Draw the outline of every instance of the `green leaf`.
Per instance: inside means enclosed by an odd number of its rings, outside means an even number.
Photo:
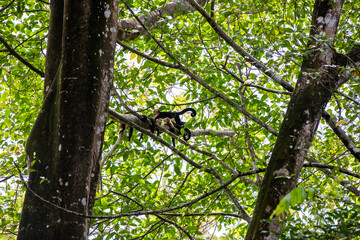
[[[296,187],[298,188],[293,189],[290,194],[291,194],[291,206],[293,207],[298,204],[302,204],[304,201],[306,197],[306,193],[304,189],[305,188],[300,187]]]
[[[174,164],[174,169],[175,173],[179,176],[181,175],[181,171],[179,166],[176,164],[175,166]]]

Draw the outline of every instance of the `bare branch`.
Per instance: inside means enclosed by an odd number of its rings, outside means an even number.
[[[348,137],[344,130],[343,130],[338,126],[336,126],[336,122],[325,110],[322,114],[322,116],[338,137],[343,143],[344,145],[351,153],[356,159],[360,160],[360,148],[356,146],[350,138],[351,137]]]
[[[310,162],[311,163],[306,163],[305,162],[304,167],[315,167],[320,169],[320,171],[321,171],[333,179],[335,179],[335,176],[327,169],[332,169],[337,167],[335,166],[334,166],[326,164],[322,164],[320,163],[316,160],[312,158],[307,158]],[[355,194],[356,196],[360,196],[360,191],[354,186],[342,180],[339,183],[351,192]],[[346,169],[340,168],[339,167],[339,171],[352,176],[359,178],[360,176],[360,174],[355,173]]]
[[[336,91],[339,95],[344,97],[351,101],[360,106],[360,102],[353,98],[339,91]]]
[[[156,10],[140,16],[138,18],[126,19],[122,19],[118,21],[118,41],[132,40],[147,33],[143,26],[151,30],[157,27],[161,24],[168,22],[169,20],[188,13],[194,11],[190,4],[185,0],[171,0],[170,2],[166,3],[158,8]],[[207,0],[198,0],[197,2],[202,6],[204,6]]]
[[[33,71],[42,77],[44,77],[44,72],[38,69],[22,57],[15,51],[14,51],[8,43],[0,36],[0,40],[7,49],[8,49],[9,53],[15,57],[21,62],[28,67]]]
[[[287,95],[291,95],[291,92],[276,90],[263,87],[258,85],[252,84],[245,84],[242,86],[247,87],[245,86],[253,87],[269,92],[280,94]]]
[[[0,9],[0,13],[1,12],[5,10],[12,5],[15,1],[16,0],[13,0],[5,6]]]
[[[189,239],[193,239],[193,238],[188,231],[187,232],[184,228],[173,221],[170,220],[170,219],[163,217],[162,216],[158,214],[153,214],[165,222],[169,223],[173,225],[179,229],[180,230],[184,232],[189,238]]]
[[[332,169],[337,168],[340,170],[338,171],[354,177],[360,179],[360,174],[343,168],[341,168],[337,166],[325,164],[320,163],[316,160],[312,158],[308,158],[309,161],[312,161],[308,163],[304,163],[304,167],[315,167],[321,169],[325,168],[328,169]]]

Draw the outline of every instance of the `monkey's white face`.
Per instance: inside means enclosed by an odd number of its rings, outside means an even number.
[[[169,117],[167,117],[163,119],[165,125],[166,124],[170,124],[171,120]]]

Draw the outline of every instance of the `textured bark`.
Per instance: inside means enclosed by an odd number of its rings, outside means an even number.
[[[328,47],[324,43],[318,42],[314,38],[308,42],[308,46],[312,46],[317,45],[315,51],[307,57],[304,57],[300,75],[293,93],[272,154],[258,197],[254,213],[247,232],[246,239],[277,239],[277,233],[280,233],[282,225],[278,217],[274,217],[270,222],[269,220],[270,216],[282,198],[295,187],[308,150],[312,141],[320,119],[325,108],[332,95],[342,82],[339,78],[340,66],[344,66],[346,62],[339,63],[340,56],[333,50],[332,46]],[[333,43],[343,3],[343,0],[335,0],[336,6],[332,7],[332,1],[326,0],[316,0],[314,6],[310,36],[320,35],[326,36],[329,42]]]
[[[55,77],[58,67],[60,63],[61,55],[62,35],[63,27],[62,20],[63,22],[64,1],[63,0],[59,1],[50,1],[50,19],[49,28],[47,50],[45,70],[44,93],[44,98],[48,92]]]
[[[177,17],[194,11],[190,4],[185,0],[171,0],[171,1],[163,5],[154,11],[147,13],[149,14],[139,16],[140,21],[150,30],[156,28],[160,24],[168,21],[168,17],[176,18]],[[142,27],[141,27],[139,23],[134,17],[130,19],[122,19],[118,21],[118,41],[132,40],[138,37],[146,34],[146,30]],[[205,0],[198,0],[198,5],[204,6],[206,2]]]
[[[94,201],[99,164],[111,83],[113,78],[113,63],[116,39],[117,8],[118,4],[116,0],[72,1],[52,1],[46,67],[45,91],[44,103],[29,136],[26,147],[26,152],[30,169],[28,188],[26,192],[19,229],[18,239],[87,239],[89,220],[61,209],[62,208],[82,214],[91,214]],[[55,204],[61,208],[55,207],[48,203]],[[34,194],[39,195],[43,200]]]

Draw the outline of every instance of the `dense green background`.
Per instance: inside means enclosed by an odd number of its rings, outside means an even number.
[[[191,143],[205,151],[213,153],[237,171],[248,171],[254,169],[249,147],[255,151],[257,168],[266,168],[276,137],[250,120],[247,125],[243,115],[205,89],[180,70],[169,68],[147,60],[118,46],[115,61],[114,93],[110,105],[121,113],[127,113],[118,96],[133,109],[149,116],[154,108],[179,110],[187,106],[195,108],[199,115],[195,118],[186,117],[187,127],[193,129],[231,130],[235,132],[234,137],[203,136],[192,138]],[[124,213],[141,208],[132,199],[140,202],[145,211],[176,206],[190,201],[220,185],[212,176],[192,167],[169,150],[145,136],[142,141],[138,142],[139,133],[135,130],[131,143],[124,137],[120,145],[115,145],[119,137],[119,125],[111,124],[107,128],[103,150],[104,154],[114,151],[104,164],[94,215],[110,215]],[[248,52],[294,86],[298,76],[302,58],[313,50],[307,44],[313,1],[226,1],[220,0],[215,2],[214,19],[230,36]],[[0,239],[14,239],[17,230],[25,188],[19,180],[19,172],[14,162],[27,174],[24,148],[28,135],[42,103],[43,79],[8,52],[4,45],[0,45],[0,167]],[[270,89],[284,91],[281,87],[262,74],[248,63],[219,37],[199,13],[190,13],[161,24],[151,32],[172,55],[216,89],[238,104],[242,105],[239,93],[240,81]],[[342,180],[357,187],[360,182],[358,177],[340,173],[338,167],[332,170],[333,178],[328,177],[316,168],[304,168],[298,185],[300,189],[300,203],[292,206],[284,205],[289,215],[283,231],[285,239],[306,239],[306,236],[318,239],[335,239],[360,236],[360,217],[359,198],[339,184]],[[10,1],[0,0],[1,37],[23,58],[36,68],[45,71],[46,44],[49,9],[45,1],[18,1],[3,9]],[[177,216],[162,215],[175,222],[200,239],[238,239],[244,236],[248,224],[236,216],[237,210],[224,192],[220,191],[189,206],[169,213],[181,213]],[[129,239],[142,236],[146,239],[178,239],[181,234],[173,224],[163,222],[155,215],[147,215],[94,220],[91,231],[93,239]],[[278,131],[291,96],[284,93],[276,93],[249,86],[240,89],[244,96],[245,109]],[[308,155],[320,162],[359,172],[359,162],[353,158],[322,119]],[[337,93],[330,101],[327,110],[359,147],[359,104]],[[360,37],[360,2],[354,0],[345,2],[335,45],[337,51],[345,54]],[[248,214],[252,214],[257,194],[256,175],[246,177],[251,181],[236,180],[230,188]],[[173,62],[148,35],[124,43],[153,57],[172,63]],[[177,143],[177,147],[191,159],[208,167],[213,167],[226,181],[232,174],[217,161]],[[138,14],[145,14],[162,5],[164,1],[135,1],[127,1]],[[355,73],[348,83],[341,87],[340,92],[359,100],[360,87],[359,76]],[[120,0],[119,19],[134,18]],[[247,132],[253,146],[248,145],[246,140]],[[171,138],[162,133],[163,138],[170,142]],[[235,73],[239,78],[234,78],[227,71]],[[210,13],[210,3],[204,7]]]

